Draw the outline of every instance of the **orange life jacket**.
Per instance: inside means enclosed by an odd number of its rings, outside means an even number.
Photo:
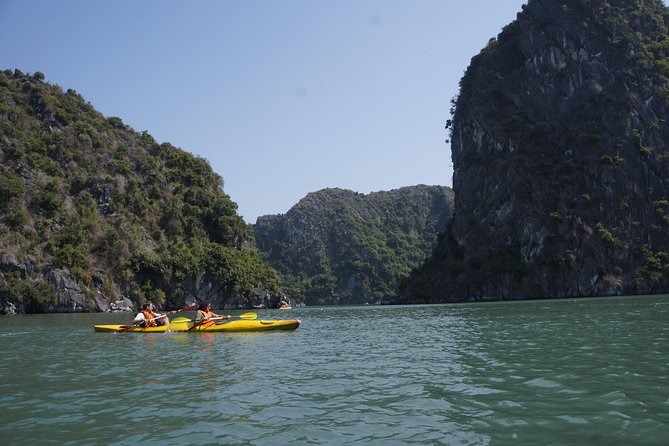
[[[146,322],[145,326],[149,327],[150,326],[156,326],[157,324],[155,320],[155,313],[152,312],[147,310],[142,310],[141,313],[143,313],[145,317]]]
[[[201,314],[203,319],[213,318],[213,313],[211,312],[206,311],[202,310],[198,310],[198,314]]]

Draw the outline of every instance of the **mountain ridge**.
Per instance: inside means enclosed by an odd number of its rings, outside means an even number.
[[[259,217],[254,228],[255,241],[264,259],[281,274],[286,292],[292,299],[310,305],[365,304],[395,301],[399,280],[421,263],[430,252],[451,214],[452,202],[452,190],[446,187],[419,185],[365,194],[338,188],[331,188],[309,193],[285,214]]]

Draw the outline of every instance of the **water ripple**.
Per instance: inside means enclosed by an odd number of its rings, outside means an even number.
[[[229,335],[172,333],[161,335],[135,335],[93,334],[93,323],[113,323],[108,315],[55,315],[1,319],[0,332],[3,361],[0,365],[0,437],[4,444],[21,442],[47,444],[214,444],[247,445],[321,444],[443,444],[466,445],[511,444],[659,444],[669,437],[669,365],[665,350],[669,337],[669,307],[662,296],[645,298],[523,302],[417,307],[308,308],[291,310],[304,323],[296,332]]]

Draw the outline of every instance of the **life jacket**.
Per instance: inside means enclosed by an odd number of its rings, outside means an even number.
[[[213,317],[213,313],[211,312],[206,311],[202,310],[198,310],[198,314],[200,314],[202,315],[202,319],[206,319],[211,318]]]
[[[155,320],[155,313],[152,312],[147,310],[142,310],[141,313],[144,314],[145,318],[145,326],[147,327],[152,326],[156,326],[157,324]]]

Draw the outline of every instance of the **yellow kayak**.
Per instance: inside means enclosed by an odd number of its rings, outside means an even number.
[[[220,323],[212,323],[196,324],[193,320],[181,321],[175,321],[168,325],[148,327],[147,328],[135,327],[128,328],[128,326],[115,324],[107,325],[94,325],[95,332],[115,332],[120,330],[124,332],[156,333],[173,332],[248,332],[278,330],[294,330],[298,328],[300,324],[300,320],[295,319],[293,320],[237,320]]]

